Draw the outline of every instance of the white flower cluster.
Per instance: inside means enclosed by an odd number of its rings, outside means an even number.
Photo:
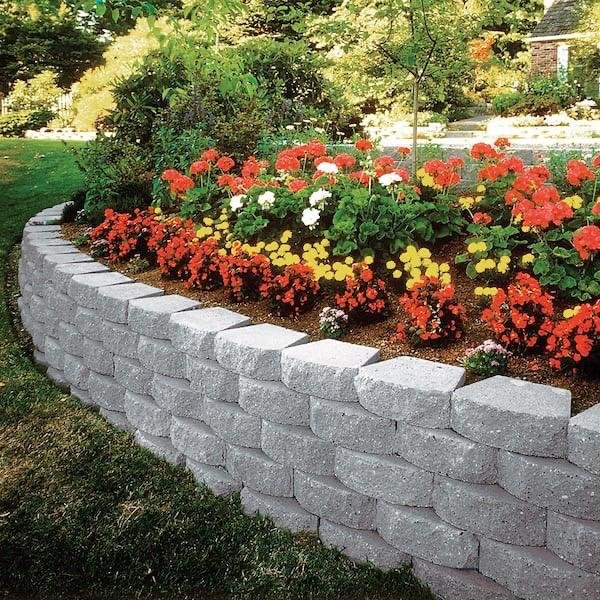
[[[343,310],[330,307],[326,307],[319,313],[319,318],[320,330],[326,337],[336,339],[340,338],[347,332],[348,316]]]
[[[393,172],[379,176],[379,182],[382,186],[387,187],[394,184],[394,183],[398,183],[402,182],[402,177],[397,173]]]
[[[269,210],[273,205],[275,201],[275,196],[274,192],[270,191],[266,191],[258,196],[257,201],[263,210]]]
[[[235,212],[240,209],[244,206],[244,200],[246,199],[246,195],[242,194],[241,194],[233,196],[230,200],[230,208],[232,212]]]

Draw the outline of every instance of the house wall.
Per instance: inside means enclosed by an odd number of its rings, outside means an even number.
[[[554,41],[542,41],[540,42],[533,42],[531,50],[532,54],[532,75],[541,75],[553,77],[557,76],[558,52],[558,42]]]

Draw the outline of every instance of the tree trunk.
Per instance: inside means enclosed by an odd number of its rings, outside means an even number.
[[[412,167],[413,175],[416,179],[416,175],[418,167],[418,149],[417,145],[418,141],[418,123],[419,101],[419,82],[417,76],[413,80],[413,136],[412,159]]]

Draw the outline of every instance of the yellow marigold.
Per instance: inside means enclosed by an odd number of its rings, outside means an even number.
[[[450,265],[447,263],[442,263],[439,265],[439,269],[440,273],[448,273],[450,270]]]
[[[344,271],[340,270],[336,270],[334,276],[335,280],[338,281],[344,281],[346,277],[346,275]]]
[[[521,259],[522,264],[525,265],[532,263],[535,259],[535,257],[533,254],[529,253],[527,254],[525,254]]]
[[[386,262],[386,267],[388,270],[392,270],[396,268],[396,262],[392,260],[390,260]]]
[[[279,246],[278,242],[274,241],[272,241],[265,246],[265,250],[268,252],[273,252],[277,250]]]
[[[330,241],[328,239],[324,238],[321,242],[321,245],[325,248],[326,248],[330,246]]]
[[[392,272],[392,276],[394,279],[398,279],[401,278],[403,272],[397,269]]]
[[[218,250],[218,255],[221,256],[225,256],[227,255],[227,251],[224,249],[222,248]]]
[[[208,217],[204,217],[203,220],[204,225],[209,226],[215,225],[214,224],[214,220],[212,218]]]
[[[370,265],[373,263],[374,259],[375,258],[371,255],[369,255],[364,257],[363,262],[368,265]]]
[[[452,281],[451,276],[449,273],[444,273],[446,274],[441,275],[440,279],[441,283],[445,285],[449,285],[451,282]]]
[[[355,262],[354,261],[353,257],[349,256],[347,257],[346,257],[344,261],[346,265],[351,265]]]
[[[477,186],[476,191],[479,193],[485,193],[486,189],[486,186],[482,184],[481,184]]]
[[[155,209],[154,207],[153,213],[156,215],[161,215],[162,213],[162,211],[160,207],[156,207]]]

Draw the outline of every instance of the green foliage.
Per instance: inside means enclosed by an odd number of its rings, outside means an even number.
[[[36,130],[47,125],[50,120],[54,117],[54,113],[46,110],[25,110],[12,112],[0,116],[0,136],[13,137],[22,136],[28,130]]]
[[[58,78],[58,74],[50,70],[46,70],[36,75],[27,81],[17,80],[12,87],[11,91],[7,98],[7,100],[13,110],[20,111],[51,110],[55,104],[58,98],[64,92],[57,84]]]
[[[509,116],[514,111],[515,107],[522,103],[524,99],[524,95],[520,92],[514,91],[509,91],[496,96],[492,101],[492,108],[495,113],[501,116]]]

